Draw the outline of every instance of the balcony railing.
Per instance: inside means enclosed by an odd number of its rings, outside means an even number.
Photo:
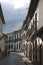
[[[11,42],[15,42],[22,41],[22,38],[17,38],[19,39],[11,40],[7,40],[6,43]]]

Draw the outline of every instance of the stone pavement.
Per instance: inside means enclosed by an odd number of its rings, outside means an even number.
[[[0,61],[4,56],[3,57],[1,52],[0,55]]]
[[[30,61],[28,57],[27,59],[23,52],[19,52],[18,54],[22,56],[22,58],[26,65],[33,65],[31,61]]]
[[[9,53],[11,54],[4,57],[0,60],[0,65],[25,65],[25,63],[23,61],[21,56],[16,53],[12,52],[13,53]]]
[[[9,56],[7,54],[7,56],[2,58],[0,61],[0,65],[32,65],[32,62],[28,60],[30,59],[26,58],[23,52],[11,52]]]

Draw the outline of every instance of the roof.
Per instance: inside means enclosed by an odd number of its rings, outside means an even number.
[[[32,19],[33,16],[38,4],[39,0],[31,0],[29,8],[28,15],[26,15]]]
[[[31,0],[28,12],[26,19],[23,23],[23,26],[26,25],[27,22],[28,16],[30,20],[31,20],[33,16],[35,11],[36,11],[39,0]],[[30,21],[28,21],[29,22],[28,24],[29,26]]]
[[[30,17],[26,17],[26,19],[23,23],[22,29],[25,29],[26,27],[27,25],[27,28],[30,22]]]
[[[2,33],[3,36],[7,38],[6,34],[4,34]]]
[[[1,5],[0,3],[0,16],[2,20],[2,23],[5,24],[5,22],[2,10]]]

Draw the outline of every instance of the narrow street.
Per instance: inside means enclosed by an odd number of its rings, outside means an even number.
[[[9,57],[8,55],[2,59],[0,61],[0,65],[25,65],[25,63],[23,61],[21,56],[13,52],[11,53],[10,53]]]
[[[43,0],[0,0],[0,65],[43,65]]]

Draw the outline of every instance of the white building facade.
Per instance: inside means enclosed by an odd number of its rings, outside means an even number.
[[[21,51],[22,38],[22,37],[21,33],[22,34],[21,30],[20,30],[7,34],[7,41],[5,45],[7,49],[8,47],[10,51]]]

